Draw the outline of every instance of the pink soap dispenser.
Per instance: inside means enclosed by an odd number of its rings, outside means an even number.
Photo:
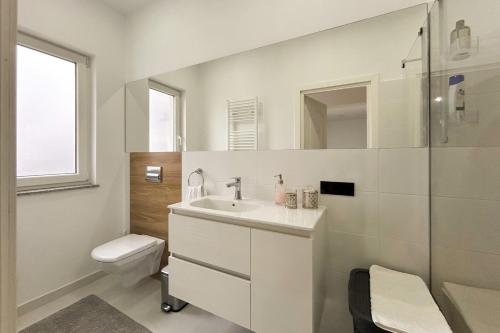
[[[275,203],[278,205],[284,205],[285,201],[285,187],[283,179],[282,174],[279,174],[273,177],[278,178],[278,180],[275,186]]]

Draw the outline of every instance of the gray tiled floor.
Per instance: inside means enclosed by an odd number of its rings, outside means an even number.
[[[166,314],[160,310],[160,281],[148,278],[135,287],[129,289],[123,288],[114,276],[106,276],[94,282],[61,297],[32,311],[18,317],[18,329],[20,330],[75,302],[88,295],[95,294],[152,331],[156,333],[168,332],[173,333],[249,333],[249,331],[200,309],[188,304],[181,312]]]

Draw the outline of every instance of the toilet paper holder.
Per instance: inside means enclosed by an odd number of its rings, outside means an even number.
[[[147,166],[146,169],[145,180],[148,182],[156,183],[160,183],[162,180],[162,167],[160,166]]]

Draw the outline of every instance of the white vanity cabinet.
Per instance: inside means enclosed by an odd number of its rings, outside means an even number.
[[[169,219],[169,249],[171,253],[169,260],[169,288],[172,295],[253,331],[260,333],[309,333],[318,332],[325,298],[325,266],[326,237],[324,209],[313,214],[311,218],[317,218],[311,230],[273,223],[265,223],[260,220],[255,221],[241,213],[236,217],[218,215],[202,214],[198,211],[177,210],[174,204]],[[284,219],[278,218],[281,222],[287,220],[292,223],[297,220],[288,212],[284,212]],[[299,211],[295,211],[296,217],[301,218]],[[279,206],[271,209],[285,209]]]

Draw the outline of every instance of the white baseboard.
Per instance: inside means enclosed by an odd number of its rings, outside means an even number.
[[[75,281],[71,282],[56,289],[24,303],[17,306],[17,316],[22,315],[33,310],[58,298],[85,285],[89,284],[106,275],[103,271],[97,271],[87,275]]]

